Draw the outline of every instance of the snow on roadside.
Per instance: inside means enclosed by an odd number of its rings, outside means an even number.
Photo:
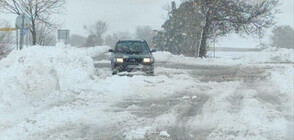
[[[173,63],[178,64],[195,65],[230,65],[239,64],[239,62],[235,61],[234,61],[231,59],[226,59],[218,58],[220,59],[204,58],[205,59],[191,57],[187,57],[183,55],[174,55],[169,52],[164,52],[161,51],[153,53],[155,60],[155,62],[160,63]]]
[[[0,118],[0,130],[6,127],[11,127],[20,122],[31,117],[37,112],[42,110],[42,109],[61,102],[65,102],[72,99],[72,95],[71,91],[79,90],[85,82],[91,80],[94,75],[94,70],[93,61],[90,57],[79,54],[77,50],[73,48],[55,47],[48,47],[35,46],[23,49],[22,51],[14,51],[6,58],[0,61],[0,109],[1,113]]]
[[[217,56],[216,58],[212,58],[212,56],[203,59],[199,58],[190,57],[186,57],[183,55],[174,55],[169,52],[162,52],[160,51],[153,54],[155,58],[156,62],[160,62],[175,63],[179,64],[196,65],[226,65],[247,64],[252,64],[273,63],[293,63],[294,61],[294,49],[273,48],[269,48],[259,52],[217,52]]]

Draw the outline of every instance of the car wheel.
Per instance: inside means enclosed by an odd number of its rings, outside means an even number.
[[[154,69],[146,73],[148,77],[149,76],[154,76]]]
[[[113,75],[117,75],[117,71],[113,71],[112,74]]]
[[[149,73],[146,75],[150,76],[154,76],[154,73]]]

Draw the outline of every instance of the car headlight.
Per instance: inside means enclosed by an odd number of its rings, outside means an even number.
[[[152,58],[144,58],[143,61],[145,63],[151,63],[152,62]]]
[[[123,58],[117,58],[114,60],[118,63],[123,63],[124,62]]]

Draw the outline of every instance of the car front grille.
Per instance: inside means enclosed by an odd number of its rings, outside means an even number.
[[[143,59],[139,58],[129,58],[125,59],[126,64],[131,65],[137,65],[142,63]]]

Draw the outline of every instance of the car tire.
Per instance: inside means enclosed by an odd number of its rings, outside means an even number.
[[[147,73],[147,76],[154,76],[154,72],[152,73]]]
[[[154,69],[146,73],[148,77],[149,76],[154,76]]]
[[[117,75],[117,73],[118,72],[114,71],[113,70],[112,75]]]

